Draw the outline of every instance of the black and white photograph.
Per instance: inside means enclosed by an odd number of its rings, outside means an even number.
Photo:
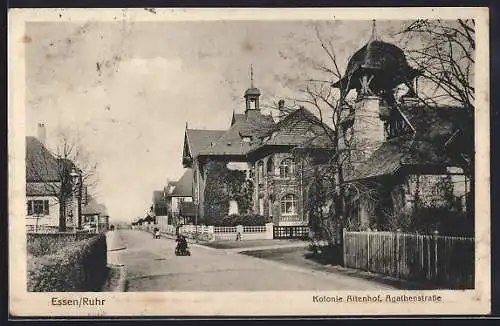
[[[488,9],[473,8],[336,9],[143,9],[28,9],[11,11],[9,29],[9,172],[11,309],[27,315],[249,315],[303,314],[330,315],[487,312],[490,307],[489,289],[489,132]]]

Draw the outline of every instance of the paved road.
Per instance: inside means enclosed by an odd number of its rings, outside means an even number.
[[[118,230],[126,249],[110,252],[111,260],[116,263],[125,264],[127,271],[128,292],[144,291],[277,291],[282,290],[293,291],[306,290],[310,291],[319,290],[375,290],[394,289],[389,286],[344,275],[309,270],[280,263],[239,254],[228,250],[214,249],[196,245],[190,245],[192,256],[178,257],[174,255],[175,241],[168,239],[153,239],[151,234],[137,230]]]

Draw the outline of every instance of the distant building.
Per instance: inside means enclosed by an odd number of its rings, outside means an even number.
[[[193,205],[192,191],[193,183],[193,174],[191,169],[186,169],[180,179],[176,182],[170,184],[171,191],[166,196],[166,201],[169,208],[169,215],[172,220],[170,224],[185,224],[194,221],[194,210],[188,207]]]
[[[153,195],[152,214],[155,219],[162,218],[162,217],[167,218],[168,216],[168,203],[165,192],[164,190],[155,190],[157,191],[153,191]]]
[[[87,194],[86,198],[87,204],[82,207],[82,221],[81,228],[85,230],[103,232],[109,229],[109,217],[105,205],[98,203],[92,196]]]

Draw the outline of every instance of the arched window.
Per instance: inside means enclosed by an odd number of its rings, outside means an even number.
[[[289,158],[282,161],[281,161],[279,169],[280,171],[280,178],[291,178],[294,172],[294,163],[292,159]]]
[[[274,175],[274,167],[273,158],[271,157],[269,157],[267,161],[267,174],[270,175]]]
[[[296,215],[297,213],[297,196],[293,194],[288,194],[284,196],[283,196],[281,200],[281,214],[284,215]]]

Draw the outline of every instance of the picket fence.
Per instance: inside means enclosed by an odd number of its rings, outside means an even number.
[[[411,234],[396,232],[385,232],[369,231],[357,232],[343,231],[344,244],[343,249],[345,267],[353,268],[391,276],[399,279],[430,282],[439,287],[455,289],[474,289],[474,238]]]
[[[179,228],[178,232],[192,239],[198,238],[198,240],[205,241],[236,240],[252,240],[273,239],[273,223],[269,223],[264,226],[244,226],[240,225],[232,227],[221,227],[198,225],[199,226],[191,225],[184,225]],[[150,224],[137,227],[150,232],[157,226],[161,232],[172,235],[176,235],[177,231],[175,226],[162,224],[156,225]]]

